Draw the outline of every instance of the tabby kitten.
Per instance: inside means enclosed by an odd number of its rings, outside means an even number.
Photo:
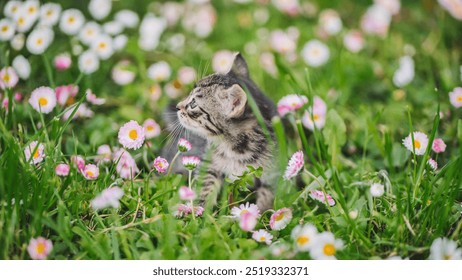
[[[270,182],[274,183],[278,173],[274,171],[274,159],[275,147],[274,135],[270,119],[278,114],[275,104],[261,92],[250,78],[246,62],[241,55],[237,53],[231,70],[226,74],[213,74],[198,81],[188,97],[177,104],[177,116],[182,126],[198,137],[206,140],[206,149],[211,151],[211,162],[204,178],[200,197],[201,205],[210,200],[214,205],[222,183],[223,176],[238,176],[247,170],[247,166],[262,167],[264,172],[260,180],[255,181],[255,188],[258,208],[263,211],[271,208],[273,203],[273,194],[268,187]],[[248,103],[247,96],[244,88],[246,88],[256,103],[263,118],[271,139],[267,138],[264,128],[260,126],[254,113]],[[197,142],[197,138],[191,140]]]

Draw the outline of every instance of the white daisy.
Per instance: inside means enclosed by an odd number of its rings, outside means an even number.
[[[342,22],[338,14],[335,10],[329,9],[322,11],[319,16],[319,24],[320,26],[327,34],[332,35],[338,34],[341,31],[342,27]]]
[[[56,25],[59,20],[60,15],[62,9],[60,5],[56,3],[45,3],[40,9],[40,18],[39,22],[41,25],[52,26]]]
[[[329,59],[330,55],[330,53],[329,49],[325,44],[318,40],[314,39],[305,44],[303,48],[301,53],[302,57],[307,65],[314,67],[318,67],[325,64]]]
[[[25,10],[22,7],[17,14],[15,14],[14,20],[16,27],[16,29],[17,31],[22,33],[26,32],[30,30],[35,21],[35,19],[31,17],[30,18]]]
[[[82,12],[76,9],[68,9],[63,12],[61,17],[59,26],[62,32],[68,35],[75,35],[79,32],[85,21],[84,14],[83,16]]]
[[[29,62],[24,56],[20,55],[19,55],[15,57],[12,63],[13,68],[15,69],[19,77],[24,80],[28,79],[30,75],[31,71],[31,66]]]
[[[336,237],[330,232],[323,232],[317,235],[316,240],[310,250],[310,254],[313,259],[318,260],[336,260],[335,254],[337,251],[343,249],[344,244],[342,240],[334,238]]]
[[[22,2],[20,1],[10,0],[9,2],[8,0],[4,8],[4,13],[6,17],[13,18],[18,14],[22,6]]]
[[[436,260],[461,260],[462,258],[462,250],[461,248],[457,248],[457,244],[455,241],[447,239],[446,237],[442,238],[438,238],[434,240],[430,248],[430,254],[429,259]]]
[[[29,104],[37,111],[46,114],[50,113],[54,108],[56,106],[57,102],[55,91],[51,88],[47,87],[40,87],[31,92],[31,96],[29,100]]]
[[[291,220],[292,218],[292,213],[291,209],[287,208],[282,208],[273,213],[270,219],[270,225],[271,229],[276,230],[280,230],[284,229]]]
[[[112,0],[91,0],[88,6],[88,9],[93,18],[98,19],[96,20],[101,20],[108,16],[111,11],[112,7]]]
[[[415,75],[414,64],[412,57],[408,56],[404,56],[400,58],[399,63],[399,67],[395,72],[393,76],[393,82],[395,86],[399,87],[403,87],[410,83],[414,78]]]
[[[212,60],[212,67],[215,72],[224,74],[228,72],[231,68],[235,57],[235,55],[233,52],[226,50],[222,50],[215,53]]]
[[[101,33],[101,26],[97,23],[93,21],[90,21],[86,23],[80,31],[78,35],[80,41],[84,44],[88,46],[92,44],[92,43]]]
[[[79,70],[83,73],[86,74],[90,74],[98,70],[100,65],[100,63],[98,57],[93,51],[87,50],[80,55],[78,61]]]
[[[271,33],[270,40],[270,45],[273,50],[281,54],[285,54],[292,53],[295,51],[296,47],[296,42],[286,33],[280,30],[276,30]]]
[[[291,233],[291,236],[295,243],[295,246],[298,251],[308,251],[316,242],[317,237],[318,233],[316,228],[314,225],[310,224],[307,224],[303,225],[298,225],[294,228],[293,229]]]
[[[413,132],[414,143],[412,143],[412,138],[411,134],[404,139],[403,140],[403,144],[409,151],[414,152],[415,149],[415,155],[423,155],[425,152],[427,148],[428,144],[428,138],[426,134],[421,132]]]
[[[36,55],[44,53],[49,46],[52,42],[54,38],[54,34],[53,30],[47,27],[41,27],[43,28],[38,28],[32,31],[29,35],[26,42],[26,46],[29,52]]]
[[[13,67],[5,67],[0,70],[0,89],[11,88],[15,87],[18,82],[19,79],[17,74]],[[8,99],[3,99],[6,100]]]
[[[12,39],[15,33],[15,27],[12,21],[8,19],[1,19],[0,22],[0,41],[8,41]]]
[[[171,74],[171,70],[169,64],[164,61],[160,61],[156,63],[151,65],[147,70],[148,77],[153,80],[157,82],[159,82],[164,81],[169,79]]]
[[[125,9],[120,11],[115,14],[115,20],[119,22],[125,26],[123,27],[129,28],[133,28],[137,26],[139,22],[139,15],[134,12],[130,10]]]
[[[123,32],[124,28],[124,25],[117,21],[110,21],[103,24],[103,31],[107,34],[111,35],[112,36],[118,35]]]
[[[233,218],[240,219],[242,215],[246,213],[250,213],[252,216],[259,217],[260,215],[260,211],[257,206],[256,204],[250,204],[248,201],[246,204],[242,204],[238,207],[234,206],[231,211],[231,215],[235,217]]]
[[[38,0],[28,0],[24,2],[23,3],[22,8],[25,12],[28,18],[34,22],[39,18],[40,14],[40,4]]]
[[[19,51],[24,47],[26,39],[24,34],[20,33],[14,35],[12,39],[10,40],[10,44],[13,49],[17,51]]]
[[[104,34],[100,34],[92,43],[91,45],[91,49],[101,60],[105,60],[111,57],[114,52],[113,46],[112,39],[109,35]]]
[[[380,197],[384,194],[385,188],[384,190],[384,185],[377,183],[373,183],[370,188],[370,192],[373,197]]]
[[[263,243],[267,243],[265,244],[270,245],[272,241],[273,237],[270,233],[265,230],[261,229],[252,233],[252,238],[258,242]]]
[[[124,49],[128,41],[128,37],[126,35],[122,34],[115,37],[114,36],[113,43],[113,49],[116,51],[120,51]]]

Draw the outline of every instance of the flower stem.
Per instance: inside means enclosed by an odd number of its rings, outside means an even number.
[[[47,76],[51,87],[54,88],[55,88],[55,84],[52,73],[52,69],[50,64],[45,54],[43,54],[42,57],[46,70]]]
[[[172,169],[174,165],[174,163],[177,158],[181,152],[179,150],[175,155],[170,163],[170,165],[167,175],[168,177],[171,173]]]
[[[192,189],[192,170],[188,170],[188,186],[191,191]],[[195,215],[194,210],[193,199],[191,199],[191,209],[192,219],[195,220]]]

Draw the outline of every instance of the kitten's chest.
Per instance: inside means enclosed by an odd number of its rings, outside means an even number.
[[[212,147],[213,155],[212,162],[213,168],[218,170],[229,176],[238,176],[243,174],[247,170],[247,166],[260,167],[265,167],[267,160],[265,153],[257,155],[250,150],[248,150],[237,152],[231,148],[227,145],[219,145]]]

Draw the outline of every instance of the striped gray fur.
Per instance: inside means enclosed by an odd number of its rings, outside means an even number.
[[[250,78],[246,62],[241,55],[237,53],[231,70],[226,74],[213,74],[198,81],[188,97],[176,105],[178,120],[190,135],[187,139],[193,143],[194,148],[190,153],[203,158],[206,149],[211,151],[211,161],[207,172],[203,179],[203,184],[200,196],[202,205],[207,201],[215,205],[222,183],[222,176],[232,177],[241,175],[249,165],[256,168],[263,167],[260,187],[255,186],[258,207],[263,211],[273,207],[273,193],[268,187],[279,173],[275,169],[275,154],[276,150],[271,120],[278,113],[275,104],[267,97],[261,91]],[[249,92],[256,103],[267,128],[262,128],[248,102],[244,88]],[[265,131],[269,132],[269,138],[265,135]],[[177,119],[173,119],[169,122],[174,123]]]

